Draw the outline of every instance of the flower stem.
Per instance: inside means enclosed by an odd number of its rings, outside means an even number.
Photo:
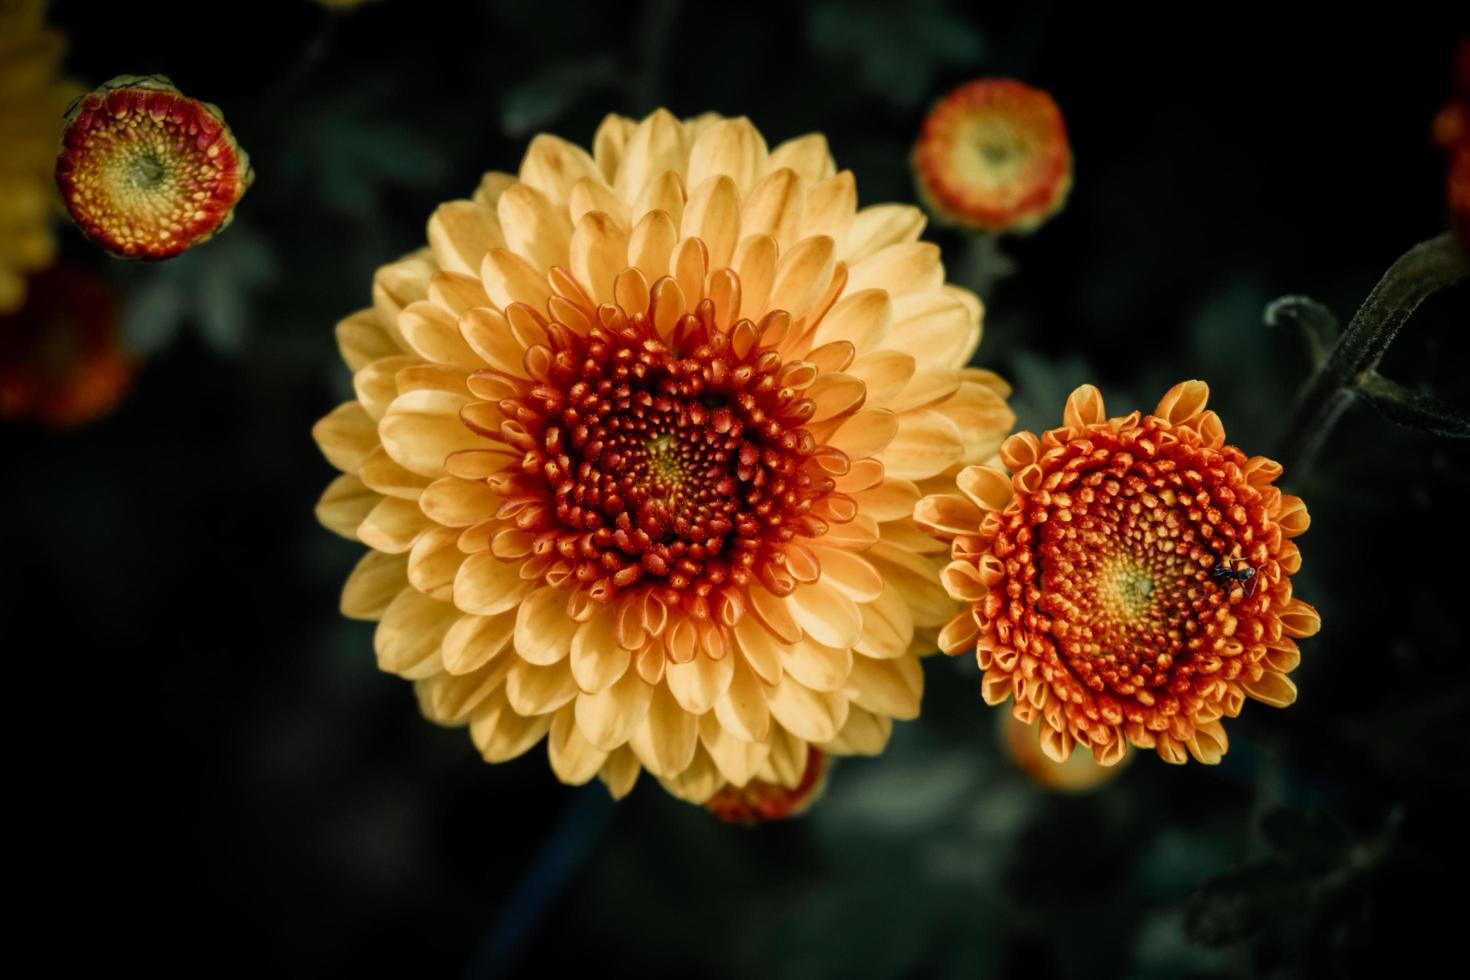
[[[1353,401],[1359,384],[1370,376],[1407,319],[1427,296],[1464,278],[1470,271],[1470,258],[1453,234],[1447,233],[1420,243],[1396,260],[1367,297],[1324,362],[1315,371],[1301,395],[1277,454],[1287,473],[1298,480],[1312,464],[1343,411]]]

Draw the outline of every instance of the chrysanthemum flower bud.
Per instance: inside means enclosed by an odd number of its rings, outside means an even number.
[[[64,427],[82,425],[108,413],[128,390],[135,372],[135,359],[119,345],[118,299],[105,282],[92,273],[62,264],[29,279],[27,303],[17,312],[0,316],[0,420],[40,422],[43,426]]]
[[[948,654],[975,649],[983,675],[981,694],[993,706],[1012,699],[1015,718],[1040,727],[1042,750],[1061,763],[1079,743],[1102,765],[1115,765],[1134,746],[1154,749],[1170,763],[1218,763],[1229,745],[1220,719],[1238,715],[1247,697],[1275,706],[1290,705],[1297,693],[1288,675],[1300,661],[1296,640],[1319,631],[1317,610],[1293,595],[1291,580],[1302,560],[1294,539],[1309,527],[1305,504],[1273,486],[1282,466],[1227,445],[1220,417],[1206,409],[1209,388],[1198,380],[1172,387],[1151,414],[1108,418],[1100,392],[1092,386],[1079,387],[1067,401],[1063,426],[1038,436],[1025,431],[1006,439],[999,456],[1009,473],[991,466],[970,466],[958,474],[958,492],[926,496],[914,510],[918,524],[950,542],[951,560],[941,575],[948,593],[968,607],[945,626],[938,641]]]
[[[234,208],[253,178],[247,155],[240,149],[217,107],[184,96],[165,77],[120,76],[83,97],[70,111],[55,171],[56,182],[69,214],[87,237],[107,251],[120,257],[157,260],[172,257],[212,237],[230,223]]]
[[[809,748],[800,780],[793,788],[777,782],[752,780],[743,786],[728,785],[704,803],[708,811],[726,822],[752,825],[802,815],[819,799],[825,790],[829,766],[825,754],[815,748]]]
[[[1456,81],[1456,97],[1441,110],[1434,120],[1433,133],[1435,141],[1448,153],[1449,161],[1446,181],[1448,202],[1452,223],[1466,248],[1470,248],[1470,38],[1460,43],[1455,71]]]
[[[1024,233],[1035,229],[1062,206],[1071,186],[1073,174],[1072,155],[1063,118],[1050,94],[1009,79],[983,79],[964,84],[936,103],[925,120],[913,154],[913,165],[920,195],[933,214],[950,223],[982,231]]]

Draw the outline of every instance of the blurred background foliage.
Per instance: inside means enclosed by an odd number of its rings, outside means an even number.
[[[358,549],[318,528],[311,510],[330,473],[309,439],[310,424],[351,391],[331,326],[367,302],[373,269],[420,244],[433,206],[471,191],[484,169],[514,170],[528,136],[545,128],[585,144],[606,111],[748,114],[772,141],[821,129],[867,202],[914,200],[907,154],[927,105],[954,84],[982,75],[1010,75],[1052,91],[1068,118],[1078,178],[1067,209],[1033,237],[1002,244],[1016,270],[986,290],[986,335],[977,360],[1012,379],[1021,426],[1054,426],[1068,390],[1095,381],[1116,411],[1145,408],[1178,379],[1204,377],[1235,444],[1269,453],[1309,367],[1296,337],[1263,324],[1264,304],[1283,293],[1309,293],[1345,319],[1397,254],[1444,228],[1442,160],[1428,139],[1429,119],[1447,97],[1454,38],[1467,27],[1442,6],[1295,20],[1276,7],[1187,22],[1184,10],[1146,18],[1109,5],[912,3],[606,4],[376,2],[335,12],[305,0],[232,7],[226,22],[201,9],[61,1],[50,18],[70,37],[69,72],[91,85],[121,73],[166,73],[189,95],[219,103],[258,172],[232,227],[216,241],[160,266],[107,262],[68,229],[64,256],[103,270],[124,298],[126,343],[147,359],[132,394],[113,416],[75,433],[4,427],[2,645],[12,672],[7,725],[22,903],[19,951],[66,973],[130,963],[163,974],[490,976],[594,968],[602,975],[1222,977],[1367,974],[1411,951],[1457,947],[1470,701],[1462,567],[1470,453],[1358,408],[1347,414],[1314,473],[1286,475],[1314,513],[1296,591],[1321,609],[1323,633],[1305,644],[1298,704],[1283,712],[1248,704],[1222,766],[1173,769],[1148,756],[1092,795],[1060,796],[1029,782],[1002,752],[970,658],[930,660],[924,718],[899,726],[884,758],[837,765],[825,800],[805,819],[751,830],[726,826],[646,785],[614,809],[599,787],[562,788],[538,756],[486,768],[464,734],[424,723],[407,685],[374,669],[370,625],[340,619],[336,595]],[[1470,290],[1462,285],[1428,301],[1384,362],[1387,375],[1467,409],[1463,377]],[[976,281],[975,247],[957,232],[931,228],[956,280]]]

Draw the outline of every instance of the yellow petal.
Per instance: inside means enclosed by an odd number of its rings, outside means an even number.
[[[407,569],[408,580],[413,587],[436,599],[447,602],[452,599],[453,585],[459,567],[465,557],[456,545],[460,532],[454,528],[434,527],[418,537],[410,551]]]
[[[967,307],[956,299],[941,292],[918,292],[896,297],[893,302],[893,325],[885,337],[884,347],[913,355],[919,371],[959,368],[967,362],[980,336],[978,324]]]
[[[963,458],[964,442],[960,432],[953,422],[937,412],[927,409],[898,415],[898,432],[879,457],[884,463],[886,472],[892,477],[917,481],[938,474]]]
[[[884,342],[892,322],[892,301],[884,290],[870,289],[856,292],[848,291],[838,303],[822,318],[813,335],[813,346],[819,346],[835,340],[846,340],[852,343],[859,353],[887,346]]]
[[[411,304],[400,313],[397,323],[400,332],[410,349],[425,359],[436,364],[452,365],[474,371],[485,365],[465,342],[459,330],[457,318],[433,302],[424,301]]]
[[[890,245],[851,265],[849,271],[848,289],[882,288],[896,296],[907,293],[936,291],[943,283],[944,272],[938,247],[928,242],[910,242],[902,244]]]
[[[833,692],[842,690],[847,684],[853,665],[852,650],[847,647],[836,648],[826,646],[815,641],[810,637],[805,638],[785,648],[783,660],[784,671],[805,687],[818,692]]]
[[[865,603],[875,600],[882,592],[882,580],[874,568],[859,554],[839,548],[831,548],[815,544],[809,546],[821,567],[821,580],[857,603]]]
[[[519,714],[530,716],[553,712],[572,701],[578,692],[569,667],[564,661],[548,666],[533,665],[521,658],[514,658],[509,667],[505,681],[505,690],[508,703]]]
[[[683,709],[694,715],[702,715],[713,707],[715,702],[729,686],[733,672],[734,658],[728,655],[715,660],[701,652],[688,662],[668,664],[665,675],[668,687],[674,698]]]
[[[317,422],[312,431],[313,436],[326,459],[339,470],[345,472],[355,472],[365,457],[378,443],[375,422],[359,402],[345,402]]]
[[[905,599],[905,591],[894,582],[885,582],[884,589],[878,599],[861,607],[863,620],[862,629],[854,646],[855,650],[867,658],[890,659],[902,656],[908,651],[914,632],[913,616]]]
[[[627,671],[620,679],[607,688],[595,694],[582,693],[576,698],[575,715],[579,729],[591,744],[602,750],[611,751],[627,742],[642,723],[650,706],[653,690],[652,686],[643,681],[636,671]]]
[[[892,719],[853,705],[849,710],[847,721],[834,739],[824,745],[824,749],[832,754],[872,756],[880,754],[886,746],[892,731]]]
[[[573,675],[582,691],[594,695],[605,690],[624,676],[631,661],[631,653],[616,642],[613,616],[594,614],[592,618],[580,625],[572,638],[570,650],[570,664]]]
[[[470,725],[472,738],[486,760],[493,763],[504,762],[522,755],[538,742],[549,730],[552,719],[551,714],[529,717],[520,715],[510,708],[501,689],[491,693],[474,711]]]
[[[793,170],[782,168],[773,171],[758,184],[746,200],[742,209],[740,225],[743,235],[766,234],[783,244],[795,242],[800,227],[805,196],[801,180]]]
[[[843,256],[853,265],[890,246],[915,242],[926,225],[925,214],[919,209],[910,205],[886,204],[872,206],[858,211],[844,243]]]
[[[406,556],[388,554],[377,551],[369,551],[360,560],[344,585],[340,606],[343,615],[352,619],[375,621],[381,619],[389,604],[398,594],[407,588],[406,573]]]
[[[627,251],[629,265],[640,270],[649,280],[656,280],[670,271],[670,259],[678,240],[678,230],[669,214],[662,210],[653,210],[644,215],[638,222],[629,238]]]
[[[799,236],[824,235],[830,237],[839,244],[838,255],[848,262],[854,261],[842,246],[848,236],[856,214],[857,197],[855,180],[851,171],[843,171],[812,186],[807,196]]]
[[[521,183],[508,188],[498,201],[498,213],[507,248],[524,258],[538,271],[544,272],[554,265],[565,265],[569,240],[572,230],[571,223],[565,209],[528,184]]]
[[[508,650],[514,631],[516,617],[510,610],[494,616],[464,615],[449,629],[443,641],[441,653],[445,670],[452,674],[466,674],[476,671]],[[504,657],[507,662],[514,658]]]
[[[446,633],[458,618],[458,613],[451,604],[433,599],[413,589],[405,589],[390,602],[375,633],[374,643],[379,669],[410,679],[428,676],[441,668],[440,646]]]
[[[914,625],[920,627],[939,627],[946,623],[954,611],[954,603],[945,592],[938,578],[938,571],[932,562],[924,556],[894,546],[881,540],[866,553],[868,560],[874,564],[887,585],[893,585],[900,589],[913,617]]]
[[[877,457],[886,461],[886,450],[899,432],[899,418],[892,412],[885,409],[869,409],[853,414],[828,440],[828,444],[846,454],[850,460],[856,461],[869,457]]]
[[[741,231],[739,191],[729,176],[715,175],[699,184],[693,184],[682,218],[681,233],[684,238],[697,237],[704,242],[709,254],[709,268],[728,268]]]
[[[613,288],[615,277],[627,265],[629,240],[627,234],[612,216],[600,211],[592,211],[582,216],[572,236],[570,247],[570,267],[573,274],[588,291],[592,299],[599,304],[612,302],[614,297]]]
[[[530,591],[531,585],[520,577],[518,563],[503,561],[487,550],[472,555],[461,565],[456,577],[453,590],[453,602],[459,609],[480,615],[493,616],[514,608]]]
[[[356,529],[382,498],[379,494],[369,490],[357,476],[345,474],[336,478],[328,487],[316,505],[315,514],[319,522],[338,535],[356,541]]]
[[[859,657],[853,661],[849,687],[855,705],[878,714],[901,720],[909,720],[918,716],[923,689],[923,673],[917,657],[904,657],[889,659],[878,659]]]
[[[645,767],[656,776],[665,777],[677,775],[685,770],[692,763],[697,743],[697,718],[684,710],[677,702],[667,686],[660,684],[653,692],[646,717],[630,739],[629,744]]]
[[[800,241],[780,257],[768,304],[770,309],[787,311],[796,320],[805,315],[831,282],[835,267],[835,244],[828,236],[814,236]]]
[[[614,187],[624,199],[632,199],[650,178],[670,170],[683,177],[688,155],[685,130],[682,124],[666,110],[659,109],[640,122],[629,137],[623,151],[622,159],[614,179]]]
[[[485,447],[485,440],[467,428],[458,416],[469,400],[446,392],[432,391],[409,391],[393,401],[376,429],[383,446],[394,461],[412,472],[435,478],[445,475],[444,460],[450,453]]]
[[[414,500],[389,497],[380,501],[357,528],[357,538],[368,546],[380,551],[397,554],[408,550],[419,535],[433,525],[422,513]]]
[[[504,247],[506,243],[496,209],[471,201],[462,200],[449,202],[436,209],[428,224],[428,240],[436,261],[442,269],[477,277],[485,254],[492,248]]]
[[[715,717],[722,726],[737,738],[747,742],[759,742],[765,739],[769,730],[770,716],[766,701],[768,688],[745,663],[743,658],[735,664],[729,685],[723,694],[716,699],[714,706]]]
[[[812,691],[788,675],[783,675],[782,679],[769,696],[768,703],[772,716],[790,733],[809,742],[825,743],[834,737],[846,721],[849,705],[848,699],[843,693],[829,693]]]
[[[772,170],[788,166],[809,183],[815,183],[834,175],[835,164],[831,155],[826,137],[819,133],[811,133],[782,142],[771,151],[769,165]]]
[[[642,769],[634,753],[625,746],[609,753],[608,759],[598,774],[614,800],[622,799],[632,790]]]
[[[1089,384],[1080,386],[1070,394],[1065,405],[1063,419],[1064,425],[1071,427],[1082,427],[1103,422],[1107,418],[1105,405],[1101,393],[1095,386]]]
[[[544,666],[556,663],[567,657],[570,651],[571,641],[579,625],[567,615],[567,594],[559,589],[544,587],[532,592],[519,607],[514,642],[517,653],[530,663]]]
[[[403,353],[395,336],[383,327],[375,310],[367,308],[339,321],[335,329],[335,334],[341,355],[352,371],[357,372],[374,360]]]
[[[861,615],[857,604],[828,583],[820,580],[813,584],[799,584],[787,599],[787,605],[793,616],[804,631],[818,642],[832,647],[851,648],[861,632]]]
[[[607,759],[608,753],[596,748],[581,734],[576,724],[574,710],[568,707],[557,712],[551,724],[548,740],[548,753],[552,769],[559,780],[570,785],[582,785],[589,781],[601,770]]]
[[[688,170],[688,183],[693,188],[712,176],[723,175],[731,178],[738,193],[743,197],[749,194],[759,178],[766,173],[768,166],[768,151],[763,137],[747,118],[724,119],[711,125],[698,135],[690,151]]]
[[[1252,682],[1242,682],[1241,686],[1252,698],[1274,707],[1286,707],[1293,703],[1297,696],[1297,688],[1290,678],[1274,670],[1265,670],[1259,680]]]
[[[519,175],[522,181],[539,191],[554,202],[565,202],[574,186],[579,180],[592,179],[602,183],[603,175],[591,157],[580,147],[556,136],[542,133],[535,136],[530,142],[520,168]]]
[[[490,249],[479,271],[484,288],[493,303],[502,310],[516,302],[523,302],[537,310],[544,310],[552,294],[544,275],[525,259],[508,249]]]

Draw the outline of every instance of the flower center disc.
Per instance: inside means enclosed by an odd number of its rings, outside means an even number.
[[[846,456],[819,444],[801,424],[815,411],[811,402],[783,383],[784,367],[777,352],[757,345],[758,329],[747,319],[721,330],[714,323],[712,306],[702,304],[698,315],[684,315],[668,336],[660,336],[649,314],[619,315],[580,334],[556,322],[546,327],[547,343],[532,346],[525,355],[532,383],[500,375],[520,387],[519,395],[502,401],[502,438],[524,452],[518,475],[504,474],[490,481],[517,515],[517,524],[537,535],[533,551],[572,563],[571,585],[587,587],[603,601],[644,578],[667,602],[699,600],[728,585],[743,586],[755,577],[778,595],[790,592],[796,581],[786,567],[783,545],[796,535],[817,536],[828,524],[810,510],[834,488],[830,473],[846,472]]]

